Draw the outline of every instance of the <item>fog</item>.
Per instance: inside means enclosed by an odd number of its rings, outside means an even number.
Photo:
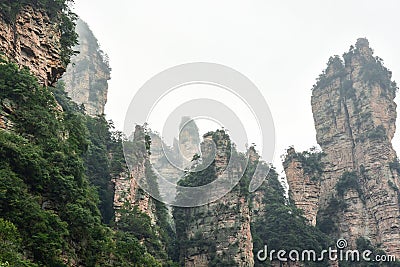
[[[109,83],[108,102],[106,106],[106,117],[114,121],[117,128],[122,130],[126,111],[135,93],[145,82],[158,73],[176,65],[192,62],[211,62],[226,65],[244,74],[255,83],[266,99],[273,116],[277,137],[274,163],[281,172],[280,156],[288,146],[294,145],[297,150],[304,150],[316,145],[315,134],[310,102],[311,90],[315,80],[325,67],[329,57],[336,54],[341,55],[360,37],[368,38],[375,54],[384,59],[385,65],[392,71],[394,80],[400,80],[400,38],[398,34],[400,4],[397,0],[387,1],[344,0],[326,1],[315,0],[311,1],[235,1],[229,0],[177,1],[127,0],[109,1],[75,0],[74,9],[79,16],[88,23],[101,44],[102,48],[109,56],[112,69],[112,79]],[[400,147],[399,134],[396,134],[394,142],[395,148]]]

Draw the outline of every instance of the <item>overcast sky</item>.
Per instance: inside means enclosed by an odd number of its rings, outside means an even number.
[[[384,59],[385,64],[393,73],[394,79],[400,81],[400,2],[396,0],[387,1],[346,0],[256,1],[212,0],[193,1],[189,0],[141,0],[96,0],[75,0],[74,8],[76,13],[89,24],[103,49],[109,56],[112,69],[112,78],[109,83],[108,102],[106,106],[106,117],[113,120],[118,129],[122,130],[126,111],[136,91],[153,76],[166,69],[180,64],[192,62],[210,62],[222,64],[235,69],[245,75],[255,83],[264,96],[271,110],[275,124],[277,141],[274,164],[279,166],[279,157],[289,145],[294,145],[297,150],[304,150],[316,145],[315,134],[310,102],[311,90],[316,78],[325,67],[329,57],[336,54],[342,55],[360,37],[367,37],[376,55]],[[400,148],[399,135],[395,135],[395,148]]]

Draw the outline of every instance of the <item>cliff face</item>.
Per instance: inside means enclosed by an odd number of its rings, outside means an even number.
[[[110,69],[107,56],[100,50],[98,42],[87,24],[81,20],[77,20],[76,30],[79,36],[79,45],[74,49],[80,53],[72,58],[63,79],[66,85],[66,91],[73,101],[79,104],[83,104],[88,115],[95,116],[104,114],[104,108],[107,101],[108,81],[110,78]]]
[[[249,199],[240,186],[236,186],[233,190],[220,199],[216,201],[203,206],[192,208],[175,208],[174,215],[177,231],[177,237],[180,242],[180,256],[182,263],[186,266],[254,266],[253,251],[253,245],[250,224],[250,218]],[[223,179],[221,175],[229,176],[236,175],[242,171],[240,164],[235,164],[224,174],[222,174],[227,167],[231,150],[229,137],[222,131],[218,131],[205,136],[201,146],[204,158],[214,151],[213,145],[215,142],[215,162],[199,175],[202,181],[206,180]],[[192,180],[186,180],[191,186],[195,185],[198,180],[196,178]]]
[[[319,177],[320,175],[317,170],[311,170],[307,172],[308,162],[313,155],[309,153],[309,157],[300,153],[296,153],[293,147],[287,151],[286,159],[284,163],[284,170],[286,174],[289,186],[289,195],[297,207],[304,211],[304,215],[308,221],[312,226],[316,226],[317,218],[317,214],[319,207],[320,190],[321,184]]]
[[[144,147],[143,145],[145,141],[145,134],[144,130],[141,126],[137,126],[135,130],[134,137],[132,141],[132,151],[130,151],[131,157],[134,157],[135,165],[131,166],[131,172],[127,169],[117,177],[113,179],[115,191],[114,192],[114,206],[117,221],[120,215],[119,211],[126,205],[129,207],[137,206],[140,211],[148,215],[152,220],[154,225],[156,221],[156,217],[155,213],[156,209],[154,199],[141,189],[138,182],[142,185],[150,183],[148,181],[155,177],[150,177],[149,173],[152,168],[148,165],[149,157],[148,151]],[[128,153],[127,150],[124,152]]]
[[[37,76],[40,83],[46,85],[52,85],[58,80],[65,71],[60,54],[61,47],[60,42],[61,34],[59,29],[56,24],[52,21],[44,10],[33,8],[30,6],[24,6],[16,15],[12,22],[0,11],[0,50],[4,53],[6,57],[11,59],[20,66],[29,68],[33,75]]]
[[[152,183],[159,188],[161,198],[168,197],[177,190],[168,188],[157,182],[156,172],[170,181],[184,187],[200,187],[216,180],[229,181],[238,176],[242,178],[231,191],[224,196],[219,185],[215,185],[210,192],[214,195],[220,194],[221,198],[205,205],[187,208],[173,207],[173,221],[168,217],[168,223],[175,226],[176,245],[173,249],[179,254],[173,257],[183,266],[265,266],[266,262],[259,261],[255,256],[266,244],[272,250],[302,248],[308,248],[310,244],[318,244],[321,248],[326,237],[319,231],[308,225],[298,210],[285,199],[284,190],[279,181],[279,176],[275,170],[271,169],[263,184],[257,191],[249,194],[248,187],[258,163],[266,170],[270,166],[262,161],[253,146],[245,154],[237,151],[225,131],[221,130],[207,133],[200,144],[201,158],[190,156],[191,151],[197,154],[199,145],[195,145],[199,132],[183,130],[179,140],[171,147],[166,146],[156,133],[147,133],[151,138],[151,145],[143,127],[137,126],[133,140],[125,145],[125,152],[132,171],[124,173],[115,180],[115,203],[117,223],[120,217],[118,209],[135,206],[152,218],[152,223],[156,228],[159,219],[157,202],[140,188],[138,182],[145,188]],[[187,195],[178,189],[175,200],[179,203],[187,197],[191,200],[195,195]],[[319,153],[316,159],[312,156],[307,156],[301,166],[311,165],[320,158]],[[181,169],[189,158],[193,158],[192,165],[183,173]],[[291,262],[290,266],[304,266],[298,262]],[[280,266],[278,261],[274,259],[271,266]],[[186,153],[179,154],[177,150],[186,148]],[[171,161],[176,163],[180,168],[173,168]],[[312,181],[316,178],[307,173]],[[147,149],[142,143],[148,142]]]
[[[199,147],[200,143],[198,126],[189,117],[183,117],[181,123],[181,130],[179,134],[179,140],[175,139],[171,147],[167,145],[157,133],[150,133],[151,141],[150,157],[149,158],[155,173],[163,178],[158,180],[158,184],[160,195],[167,203],[171,203],[176,199],[172,198],[176,195],[176,188],[169,183],[176,184],[185,174],[184,170],[190,169],[194,163],[192,160],[194,155],[200,155],[201,153]]]
[[[196,245],[188,246],[181,251],[185,266],[214,266],[219,263],[228,266],[253,266],[254,262],[252,250],[253,246],[250,225],[250,215],[248,202],[244,196],[240,196],[237,192],[231,192],[219,200],[204,206],[190,210],[190,217],[198,218],[188,224],[188,230],[185,234],[188,239]]]
[[[317,219],[319,227],[336,237],[345,237],[354,248],[357,239],[363,237],[371,240],[374,245],[382,244],[382,250],[400,257],[400,230],[399,181],[397,156],[391,143],[395,131],[396,105],[393,100],[396,93],[396,85],[391,80],[391,72],[384,67],[380,58],[374,56],[367,39],[359,39],[355,48],[351,47],[350,51],[343,56],[344,62],[338,56],[330,59],[326,71],[322,74],[314,87],[311,101],[317,135],[317,141],[324,153],[322,160],[324,167],[317,183],[310,183],[300,165],[293,160],[284,167],[294,200],[305,212],[307,217],[313,222]],[[314,194],[312,198],[306,196],[310,193]],[[300,197],[296,192],[304,192]],[[314,212],[318,209],[318,215]]]

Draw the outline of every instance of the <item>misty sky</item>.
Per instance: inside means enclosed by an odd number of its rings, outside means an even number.
[[[89,24],[103,49],[109,56],[112,69],[112,79],[109,83],[108,102],[106,106],[106,117],[113,120],[118,129],[122,130],[126,110],[135,93],[146,81],[159,72],[176,65],[192,62],[211,62],[223,64],[235,69],[250,78],[262,92],[271,110],[274,119],[277,139],[274,164],[279,166],[279,157],[289,145],[294,145],[297,150],[304,150],[316,145],[314,128],[310,102],[311,90],[316,78],[325,67],[329,57],[336,54],[342,55],[360,37],[367,37],[376,55],[384,59],[385,64],[393,73],[393,78],[400,82],[400,38],[399,34],[400,18],[400,2],[396,0],[386,1],[347,0],[323,1],[319,0],[307,1],[264,1],[205,0],[200,1],[184,0],[141,0],[119,0],[115,1],[103,0],[75,0],[74,8],[76,13]],[[399,135],[397,134],[394,141],[396,150],[400,149]]]

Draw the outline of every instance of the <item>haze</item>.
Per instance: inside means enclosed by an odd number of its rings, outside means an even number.
[[[176,1],[127,0],[109,1],[75,0],[74,8],[76,13],[89,24],[105,52],[109,55],[112,68],[112,79],[109,83],[108,102],[106,106],[106,117],[114,121],[117,128],[122,130],[126,110],[135,93],[146,81],[159,72],[176,65],[191,62],[212,62],[226,65],[237,70],[252,80],[261,91],[270,107],[274,119],[277,139],[274,164],[281,171],[280,156],[288,146],[294,145],[297,150],[304,150],[316,145],[315,134],[310,102],[311,90],[315,80],[324,68],[330,56],[337,54],[341,55],[360,37],[367,37],[376,55],[384,59],[385,65],[392,71],[395,80],[400,81],[400,38],[398,34],[400,4],[397,0],[385,1],[345,0],[325,1],[234,1],[230,0]],[[395,135],[394,148],[400,147],[399,133]],[[206,131],[202,125],[201,130]]]

